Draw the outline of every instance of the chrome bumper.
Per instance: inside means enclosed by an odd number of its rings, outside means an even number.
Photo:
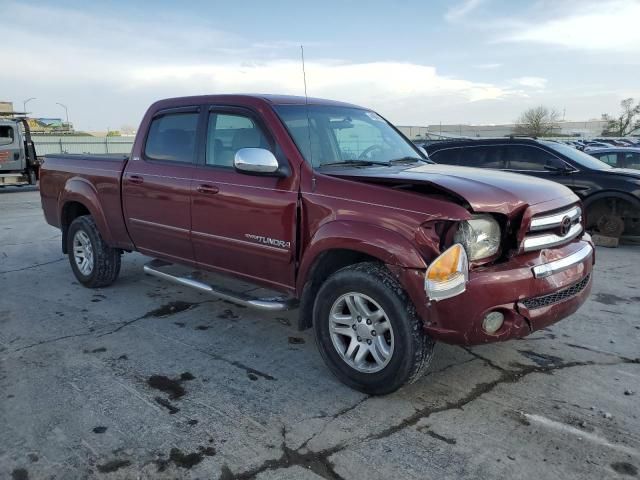
[[[532,269],[535,278],[544,278],[554,274],[568,269],[580,263],[592,254],[593,250],[591,245],[587,244],[583,248],[564,258],[551,262],[533,267]]]

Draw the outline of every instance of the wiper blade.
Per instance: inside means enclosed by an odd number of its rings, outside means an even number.
[[[419,157],[407,156],[388,161],[388,164],[391,165],[398,163],[408,163],[425,162],[425,159]]]
[[[385,165],[386,163],[363,160],[350,159],[336,162],[324,163],[320,165],[320,167],[331,166],[340,166],[344,165],[351,166],[364,166],[381,165]]]

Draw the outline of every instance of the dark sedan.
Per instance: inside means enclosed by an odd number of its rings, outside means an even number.
[[[430,158],[437,163],[504,170],[543,178],[561,183],[570,188],[582,199],[586,212],[587,228],[609,236],[619,237],[622,233],[640,236],[640,171],[613,167],[568,145],[550,141],[520,138],[501,138],[497,139],[467,140],[449,141],[425,146]]]

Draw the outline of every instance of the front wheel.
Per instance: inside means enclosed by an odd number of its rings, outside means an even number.
[[[92,288],[104,287],[113,283],[119,274],[121,264],[120,251],[108,246],[104,241],[93,218],[89,215],[77,217],[70,225],[67,234],[67,250],[71,267],[78,281],[87,287]]]
[[[426,369],[433,355],[434,341],[424,333],[421,322],[417,316],[413,304],[391,273],[381,264],[367,262],[345,267],[328,278],[319,291],[314,306],[314,327],[319,350],[329,369],[344,383],[367,394],[380,395],[391,393],[405,384],[417,380]]]

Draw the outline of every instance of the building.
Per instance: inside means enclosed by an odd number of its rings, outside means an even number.
[[[2,101],[0,101],[0,113],[11,113],[14,111],[12,102]]]
[[[433,124],[426,126],[397,126],[400,131],[412,140],[418,140],[443,137],[457,138],[459,137],[472,138],[503,137],[513,135],[516,124],[486,125],[458,124]],[[554,134],[558,136],[570,136],[588,139],[601,136],[607,124],[605,120],[589,120],[580,122],[572,121],[561,121],[557,123],[557,129],[554,129]]]

